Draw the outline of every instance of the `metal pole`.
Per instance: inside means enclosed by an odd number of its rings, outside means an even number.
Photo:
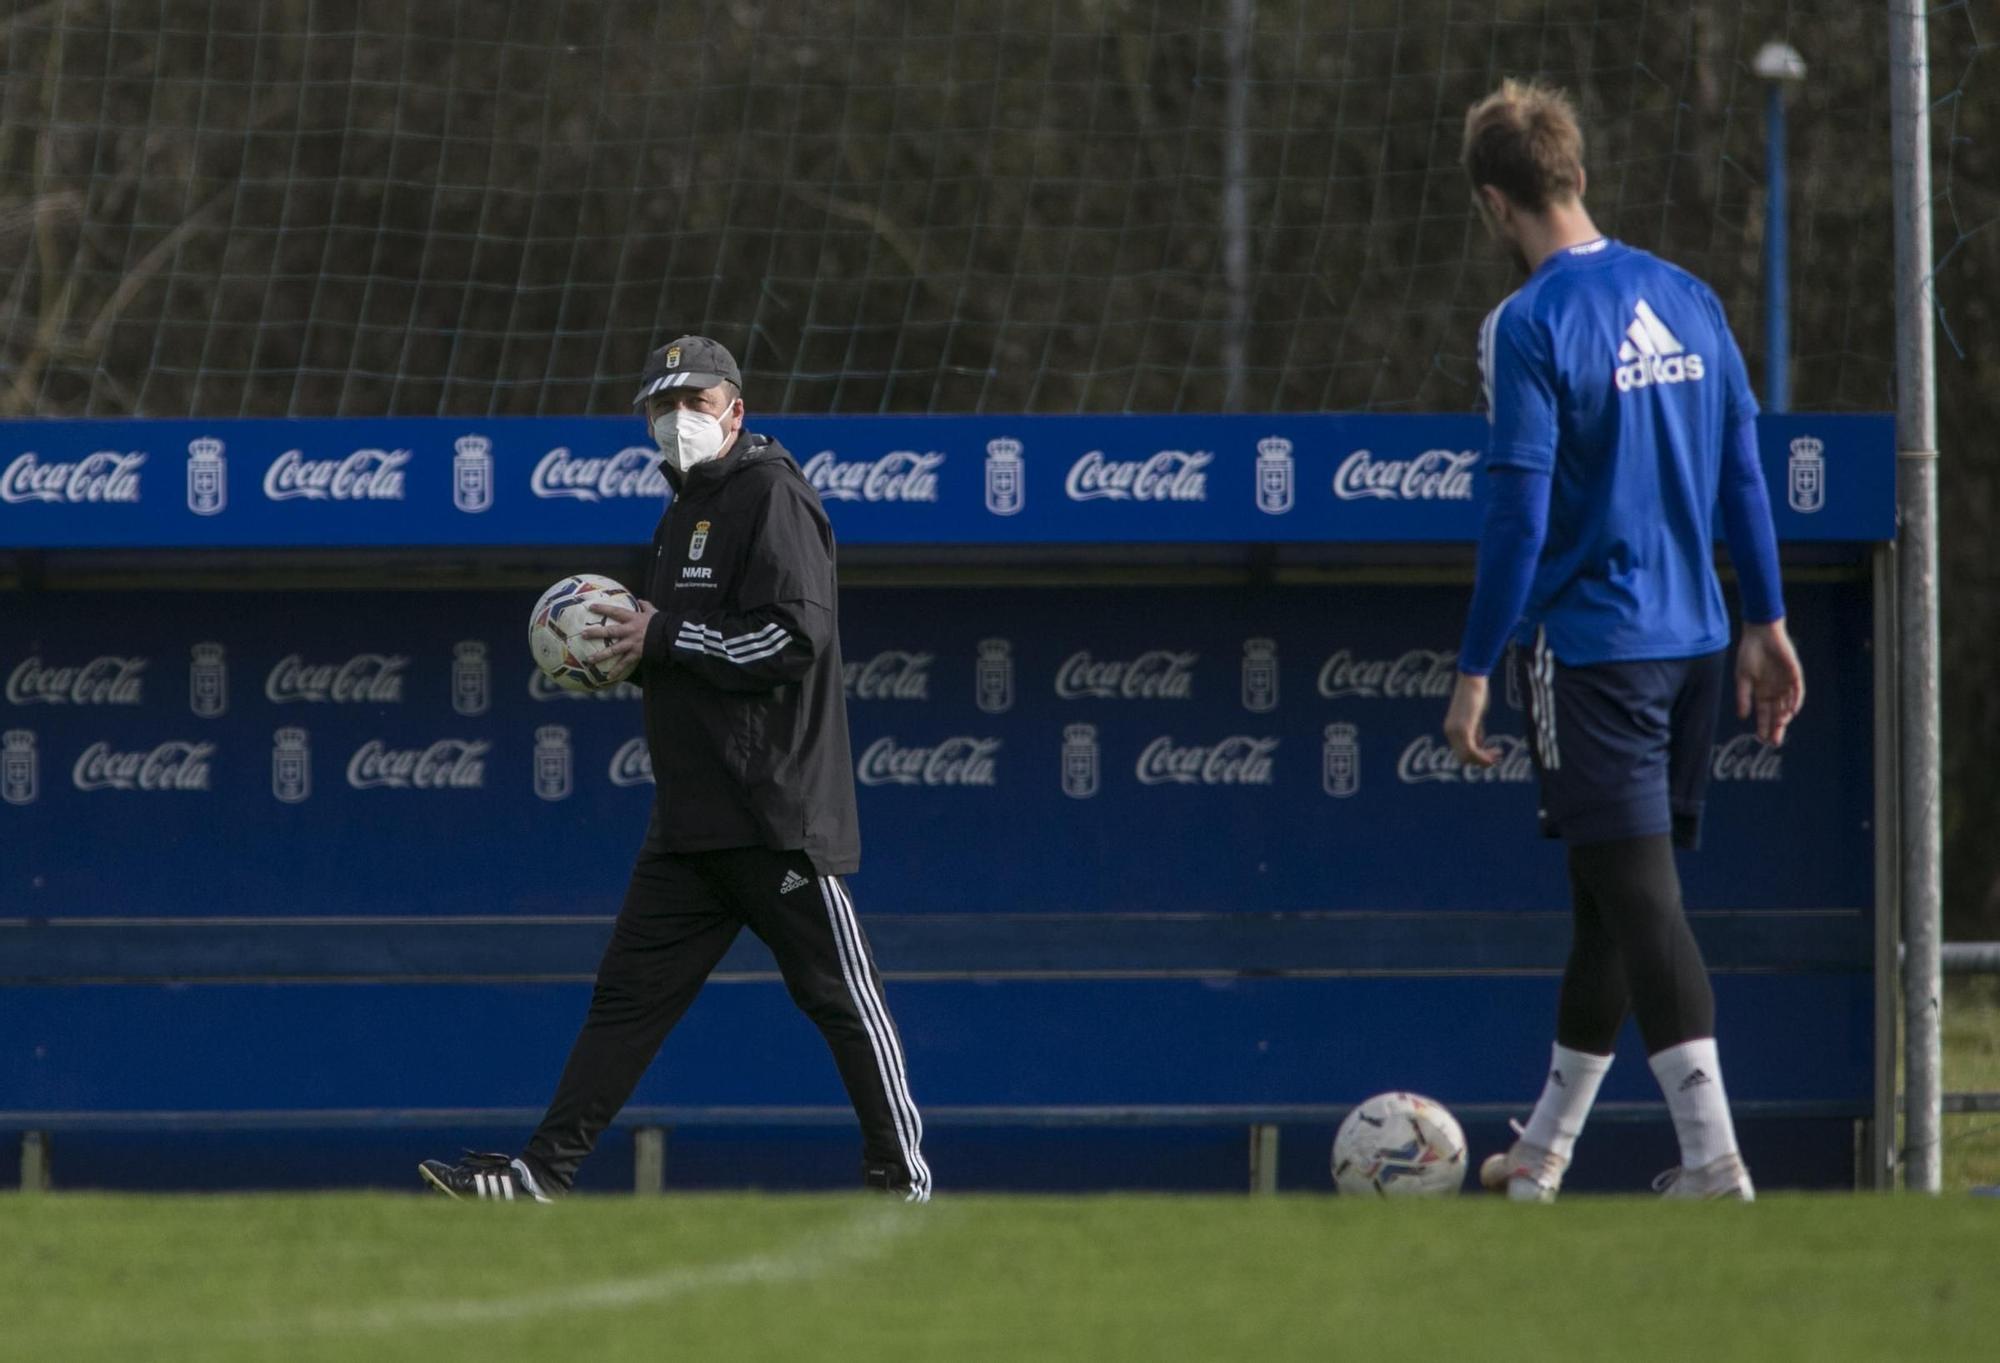
[[[1898,773],[1896,575],[1894,544],[1872,546],[1870,590],[1872,614],[1871,675],[1873,693],[1874,857],[1874,1099],[1865,1148],[1866,1162],[1862,1187],[1884,1191],[1895,1189],[1898,1159],[1898,1013],[1900,958]]]
[[[1788,243],[1786,91],[1782,81],[1770,81],[1767,92],[1767,204],[1765,237],[1766,279],[1766,409],[1775,413],[1789,410]]]
[[[21,1133],[20,1193],[25,1194],[48,1192],[51,1186],[49,1137],[46,1132],[32,1130]]]
[[[1241,411],[1246,384],[1247,344],[1250,311],[1249,282],[1250,269],[1248,187],[1249,160],[1247,139],[1249,60],[1255,22],[1256,0],[1229,0],[1225,47],[1228,70],[1226,93],[1222,225],[1222,248],[1228,307],[1224,344],[1225,389],[1224,411]]]
[[[1767,200],[1765,229],[1766,409],[1777,413],[1790,410],[1789,383],[1788,213],[1786,104],[1788,87],[1804,81],[1808,70],[1800,53],[1782,41],[1764,43],[1753,59],[1753,71],[1767,83],[1766,131],[1767,135],[1766,174]]]
[[[1889,0],[1889,65],[1894,217],[1899,542],[1897,550],[1900,855],[1904,942],[1905,1187],[1935,1194],[1941,1187],[1941,866],[1935,369],[1931,284],[1933,266],[1926,13],[1922,0]]]
[[[634,1191],[636,1196],[658,1196],[664,1187],[666,1134],[663,1128],[656,1126],[641,1126],[634,1130]]]
[[[1278,1189],[1278,1170],[1281,1128],[1277,1125],[1260,1123],[1249,1126],[1249,1189],[1252,1194],[1267,1195],[1276,1193]]]

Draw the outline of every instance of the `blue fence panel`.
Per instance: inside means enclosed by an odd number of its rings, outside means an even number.
[[[1439,732],[1462,588],[1372,586],[1353,589],[850,590],[842,609],[865,853],[856,893],[865,911],[914,915],[1020,912],[1226,914],[1366,910],[1546,910],[1566,902],[1560,852],[1533,836],[1533,778],[1517,708],[1503,692],[1493,724],[1507,757],[1492,773],[1468,774],[1452,762]],[[562,916],[614,912],[652,794],[634,689],[582,700],[541,683],[525,652],[526,593],[50,593],[15,598],[23,614],[0,647],[7,781],[0,811],[0,917]],[[1791,613],[1812,682],[1812,700],[1782,753],[1765,749],[1732,718],[1717,745],[1707,850],[1688,864],[1690,901],[1697,909],[1866,910],[1872,901],[1870,674],[1866,602],[1857,583],[1795,585]]]
[[[907,1049],[914,1093],[923,1104],[944,1106],[1347,1104],[1384,1089],[1413,1088],[1454,1104],[1531,1103],[1546,1067],[1555,985],[1548,975],[1039,980],[890,980],[885,990]],[[547,1099],[589,999],[583,984],[174,985],[9,989],[0,1000],[0,1087],[9,1108],[44,1111],[539,1107]],[[1862,974],[1719,974],[1716,992],[1732,1102],[1866,1116],[1872,1025],[1869,979]],[[676,1106],[842,1106],[845,1099],[822,1042],[775,981],[710,984],[668,1043],[632,1101]],[[1607,1103],[1658,1100],[1636,1033],[1629,1029],[1602,1096]]]
[[[1438,733],[1466,589],[1379,581],[1349,586],[858,588],[844,592],[842,630],[865,844],[856,896],[878,947],[923,1102],[948,1105],[1345,1103],[1382,1087],[1419,1087],[1462,1106],[1527,1100],[1541,1070],[1568,924],[1561,849],[1538,838],[1518,697],[1501,688],[1492,722],[1507,759],[1483,776],[1452,764]],[[19,592],[0,606],[0,1111],[534,1106],[560,1067],[653,793],[633,688],[581,699],[539,682],[523,647],[529,592],[261,591]],[[801,458],[848,544],[1453,542],[1477,534],[1479,422],[1435,417],[781,419],[763,423]],[[649,536],[664,490],[629,420],[0,423],[0,547],[577,546],[575,570],[613,567]],[[1786,1154],[1766,1118],[1812,1133],[1769,1183],[1837,1177],[1842,1124],[1872,1110],[1874,873],[1871,613],[1866,583],[1822,569],[1787,593],[1813,697],[1782,753],[1725,719],[1715,751],[1705,850],[1682,862],[1688,901],[1717,980],[1732,1092],[1762,1150]],[[794,1105],[842,1101],[821,1043],[787,1005],[762,948],[745,938],[640,1089],[639,1103]],[[1786,416],[1759,425],[1783,537],[1850,544],[1893,534],[1893,451],[1885,418]],[[782,1142],[699,1139],[698,1178],[772,1180]],[[1147,1177],[1228,1184],[1205,1135],[1160,1138]],[[959,1136],[978,1183],[1054,1186],[1033,1160],[1012,1171],[989,1139]],[[1655,1097],[1631,1036],[1606,1100]],[[1657,1132],[1610,1136],[1612,1171],[1652,1155]]]
[[[1077,542],[1446,542],[1475,538],[1484,419],[1470,416],[1262,415],[754,418],[752,426],[785,442],[821,492],[843,543],[948,545]],[[647,541],[666,487],[640,421],[616,418],[398,419],[0,422],[0,547],[633,544]],[[1874,415],[1787,414],[1759,418],[1760,444],[1782,539],[1857,543],[1894,537],[1894,462],[1890,418]]]

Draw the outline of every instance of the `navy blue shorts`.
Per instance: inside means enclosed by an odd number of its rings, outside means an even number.
[[[1526,706],[1531,749],[1540,781],[1540,816],[1543,834],[1576,845],[1669,833],[1679,847],[1696,847],[1726,671],[1726,651],[1690,658],[1568,667],[1555,658],[1539,631],[1532,646],[1510,649],[1510,666]]]

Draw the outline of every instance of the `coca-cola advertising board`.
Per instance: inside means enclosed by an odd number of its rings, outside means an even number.
[[[849,589],[842,597],[843,659],[864,850],[858,894],[868,913],[1239,913],[1535,911],[1567,902],[1560,852],[1535,836],[1535,777],[1519,706],[1497,685],[1490,726],[1502,760],[1490,770],[1460,767],[1440,736],[1465,588],[1373,585],[1362,588]],[[521,637],[531,593],[36,593],[16,597],[18,625],[0,645],[0,731],[7,733],[5,801],[0,807],[0,897],[21,916],[612,914],[655,793],[636,684],[582,697],[546,684]],[[1870,664],[1864,583],[1819,580],[1790,587],[1791,622],[1811,680],[1811,700],[1784,749],[1771,750],[1726,715],[1713,748],[1705,849],[1684,861],[1689,905],[1702,909],[1864,909],[1872,903]]]
[[[846,544],[1471,542],[1479,531],[1487,424],[1481,416],[1316,414],[1124,416],[763,417],[751,391],[750,429],[775,437],[792,452]],[[646,542],[670,492],[652,442],[632,417],[0,421],[0,546],[25,547],[632,545]],[[1781,539],[1865,543],[1894,537],[1894,428],[1886,415],[1778,414],[1758,418],[1764,469]]]

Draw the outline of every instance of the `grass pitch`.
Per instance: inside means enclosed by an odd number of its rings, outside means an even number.
[[[850,1196],[577,1199],[552,1209],[413,1196],[124,1197],[61,1195],[0,1200],[0,1357],[27,1360],[567,1360],[753,1359],[870,1360],[1337,1359],[1365,1350],[1468,1359],[1990,1359],[2000,1323],[1992,1266],[2000,1249],[2000,1201],[1838,1196],[1769,1198],[1751,1207],[1594,1198],[1525,1209],[1491,1199],[1398,1205],[1317,1197],[945,1198],[923,1209]]]
[[[53,1363],[272,1360],[599,1363],[750,1359],[947,1363],[969,1360],[1342,1360],[1365,1350],[1482,1361],[1991,1359],[2000,1347],[2000,1198],[1769,1197],[1752,1207],[1664,1205],[1647,1198],[1573,1199],[1551,1208],[1516,1208],[1486,1197],[1407,1206],[1319,1197],[944,1198],[925,1209],[850,1197],[696,1196],[578,1199],[553,1208],[455,1203],[429,1195],[0,1197],[0,1359]],[[1945,1015],[1948,1088],[2000,1090],[2000,980],[1951,981]],[[1946,1188],[2000,1182],[2000,1117],[1947,1119]]]

